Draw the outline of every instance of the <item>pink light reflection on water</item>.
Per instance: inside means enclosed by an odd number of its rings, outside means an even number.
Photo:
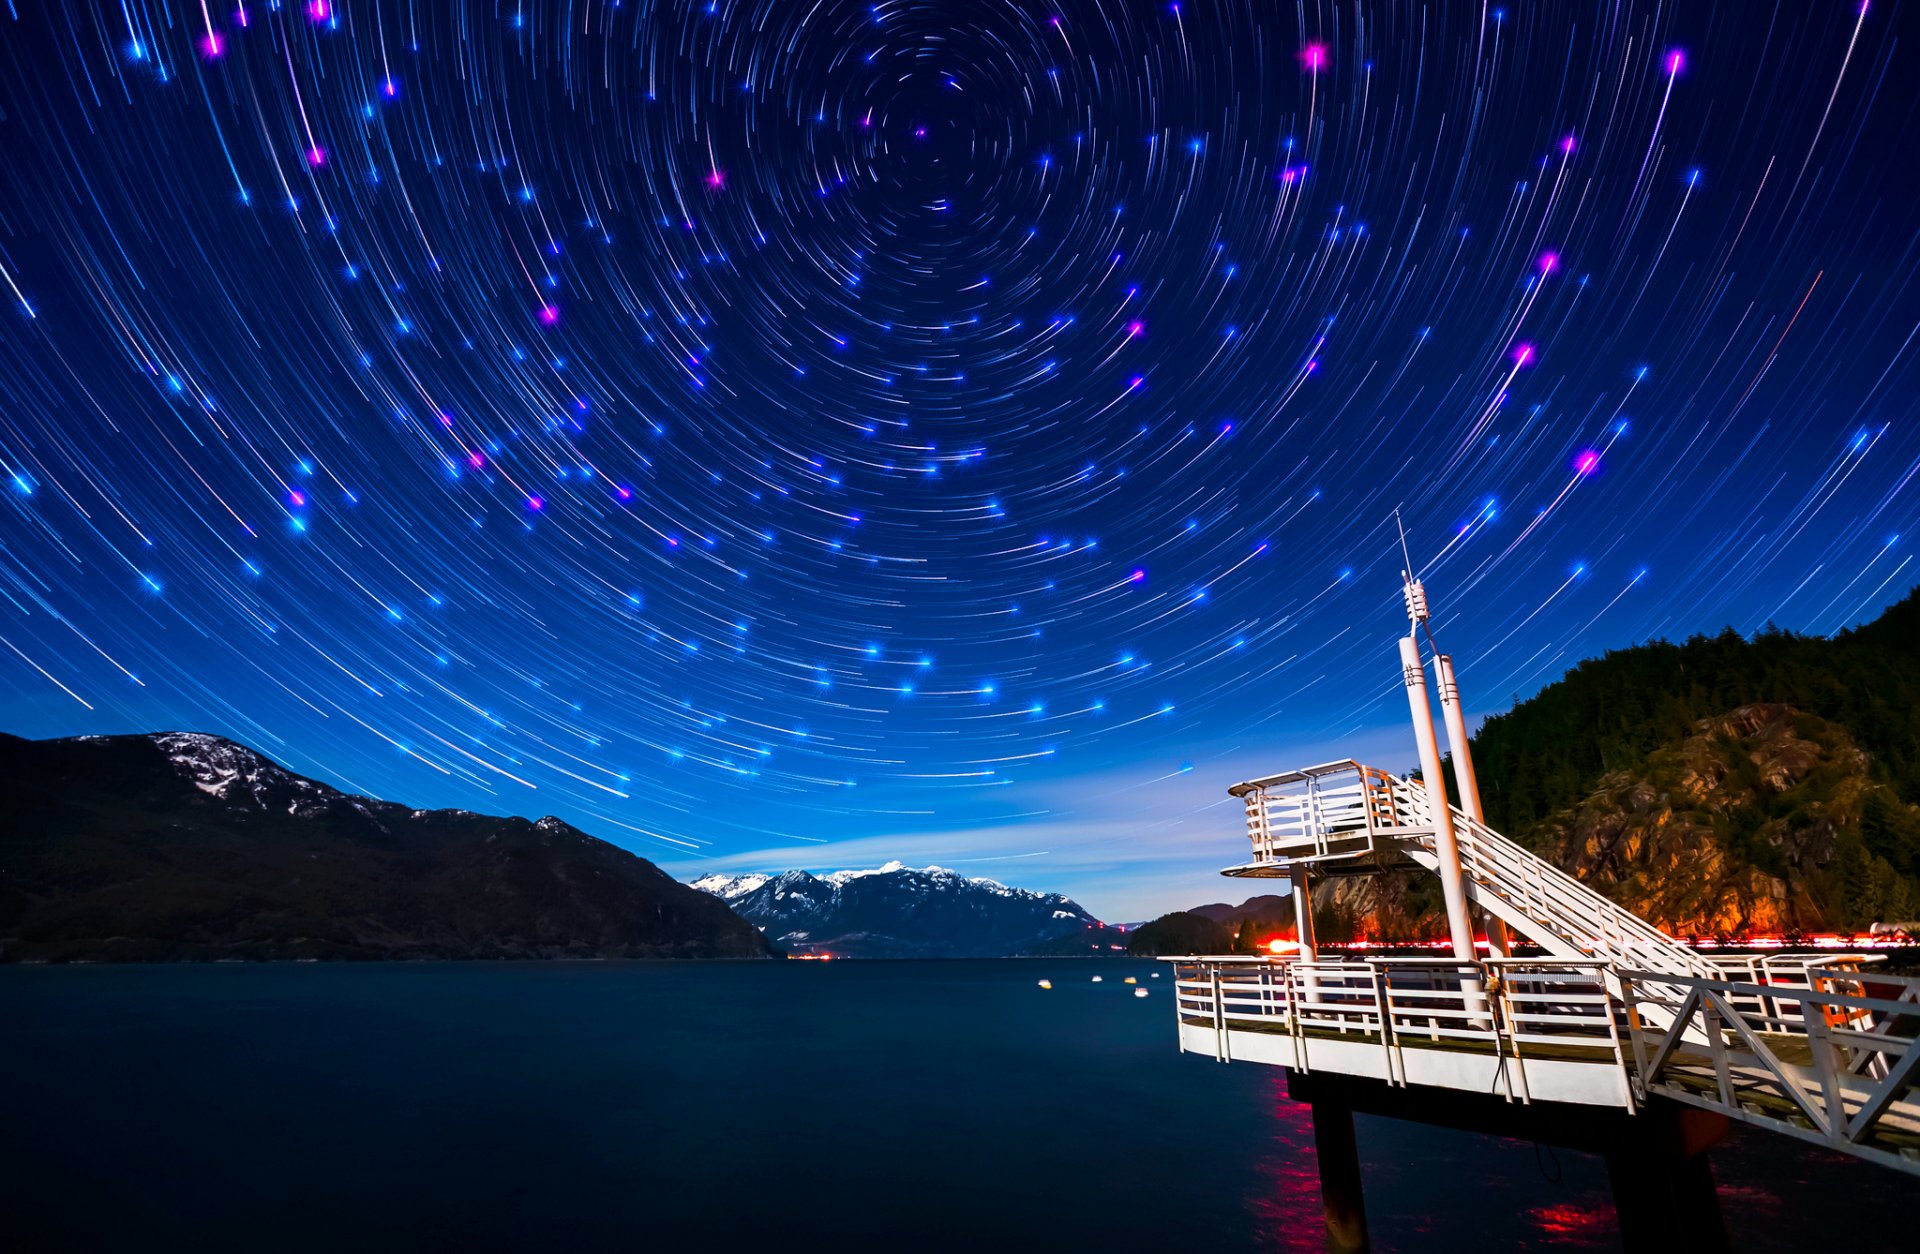
[[[1289,1099],[1283,1074],[1276,1071],[1267,1095],[1273,1116],[1273,1136],[1254,1169],[1263,1186],[1246,1204],[1260,1234],[1275,1239],[1275,1249],[1316,1248],[1322,1233],[1322,1214],[1309,1106]]]
[[[1361,1115],[1356,1126],[1372,1244],[1376,1250],[1432,1250],[1457,1247],[1475,1232],[1485,1239],[1487,1247],[1611,1252],[1620,1246],[1610,1195],[1594,1176],[1598,1161],[1564,1150],[1541,1159],[1522,1143]],[[1274,1250],[1320,1249],[1324,1231],[1310,1107],[1289,1098],[1284,1074],[1276,1069],[1266,1095],[1272,1115],[1271,1134],[1253,1168],[1260,1185],[1244,1204],[1263,1245]],[[1561,1178],[1576,1157],[1591,1165]],[[1489,1226],[1474,1216],[1497,1213],[1501,1220]]]

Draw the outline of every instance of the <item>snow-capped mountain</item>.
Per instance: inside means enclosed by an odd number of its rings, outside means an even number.
[[[773,878],[770,874],[750,874],[731,876],[715,873],[690,881],[690,886],[730,902],[755,890]]]
[[[814,874],[796,869],[777,874],[709,875],[692,881],[692,886],[722,898],[788,952],[856,957],[996,957],[1025,953],[1044,946],[1058,952],[1060,943],[1087,934],[1089,952],[1105,926],[1067,896],[1016,889],[986,877],[970,877],[936,866],[915,869],[895,860],[877,868]]]

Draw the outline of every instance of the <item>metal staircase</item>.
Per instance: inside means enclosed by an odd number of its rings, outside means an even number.
[[[1245,803],[1254,861],[1225,874],[1266,878],[1289,876],[1296,864],[1329,875],[1373,873],[1402,859],[1436,872],[1441,861],[1430,792],[1423,784],[1348,760],[1243,783],[1230,790]],[[1457,808],[1449,807],[1469,902],[1557,958],[1705,979],[1721,974],[1708,959]]]
[[[1451,807],[1455,836],[1472,903],[1558,958],[1594,958],[1613,966],[1704,978],[1718,977],[1720,970],[1705,957],[1516,843]],[[1424,842],[1414,841],[1408,855],[1432,870],[1438,866],[1431,833]],[[1399,784],[1424,795],[1427,791],[1402,780]]]

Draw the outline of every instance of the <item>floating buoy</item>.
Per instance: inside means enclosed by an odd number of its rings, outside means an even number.
[[[1103,982],[1103,977],[1098,975],[1092,976],[1091,982],[1096,983]]]
[[[1137,978],[1130,976],[1125,978],[1123,982],[1129,985],[1137,984]]]
[[[1042,979],[1038,981],[1038,987],[1042,989],[1052,989],[1052,982],[1047,979]]]
[[[1151,974],[1150,978],[1160,978],[1160,972],[1155,972]]]
[[[1149,996],[1149,990],[1143,987],[1137,987],[1134,991],[1134,995],[1137,999]]]

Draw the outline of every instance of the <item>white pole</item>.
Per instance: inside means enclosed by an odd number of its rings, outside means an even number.
[[[1428,793],[1428,808],[1434,824],[1435,848],[1453,949],[1457,960],[1469,964],[1477,961],[1460,857],[1447,798],[1417,638],[1411,634],[1400,641],[1402,667],[1418,749],[1423,782]]]
[[[1436,685],[1446,727],[1456,786],[1462,811],[1476,823],[1485,823],[1459,691],[1450,655],[1437,654],[1435,662]],[[1511,956],[1511,945],[1504,922],[1487,912],[1484,919],[1490,947],[1497,956]]]
[[[1289,867],[1300,957],[1307,961],[1317,960],[1317,949],[1311,910],[1311,899],[1308,867],[1305,863],[1294,862]]]

